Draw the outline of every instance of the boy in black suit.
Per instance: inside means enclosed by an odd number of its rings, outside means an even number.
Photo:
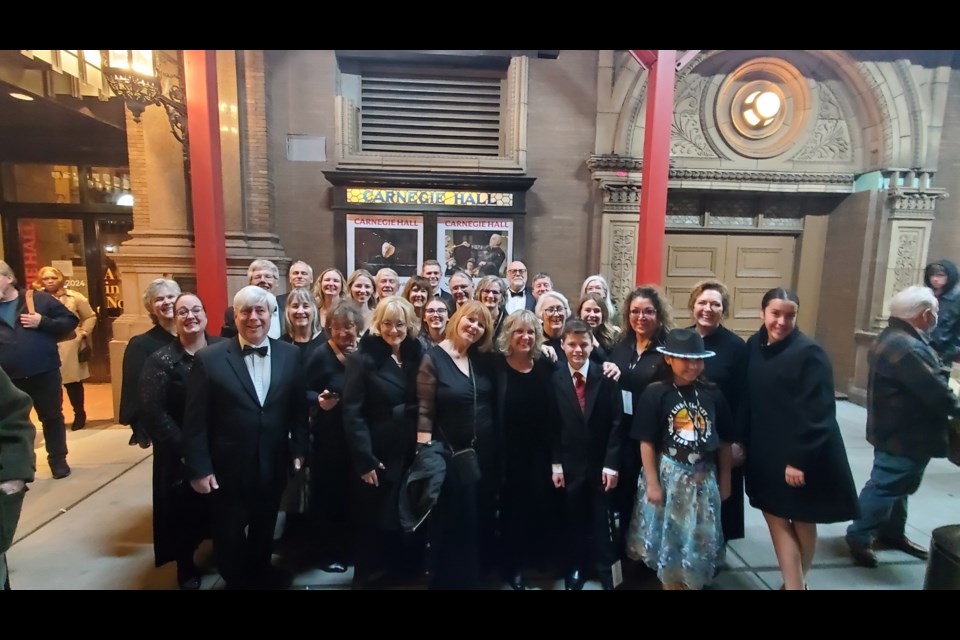
[[[622,396],[615,381],[604,376],[600,366],[590,362],[592,339],[590,327],[581,319],[567,321],[562,330],[562,347],[567,359],[566,365],[557,367],[552,379],[558,407],[560,423],[553,455],[553,486],[565,489],[569,570],[565,582],[566,590],[581,590],[585,581],[584,568],[592,546],[593,558],[603,589],[616,588],[612,570],[617,561],[612,522],[612,490],[616,487],[620,462],[620,448],[623,440],[622,411]]]

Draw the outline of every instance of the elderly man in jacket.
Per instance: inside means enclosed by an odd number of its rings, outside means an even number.
[[[928,287],[914,286],[901,291],[891,299],[889,325],[878,337],[870,353],[867,406],[867,439],[874,447],[874,462],[870,477],[859,496],[861,517],[848,526],[846,540],[855,564],[873,568],[879,564],[873,547],[874,538],[884,545],[921,559],[927,559],[928,551],[905,536],[908,497],[918,490],[926,467],[931,458],[945,457],[947,452],[949,417],[960,415],[958,399],[949,388],[941,369],[939,358],[930,344],[928,335],[937,324],[938,301]]]

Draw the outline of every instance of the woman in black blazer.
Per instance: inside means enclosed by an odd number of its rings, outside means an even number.
[[[369,332],[361,338],[358,350],[348,358],[343,396],[344,425],[355,478],[353,502],[357,528],[354,588],[361,589],[370,586],[372,576],[383,564],[390,578],[407,577],[416,569],[418,554],[413,540],[405,540],[399,524],[398,498],[402,474],[412,461],[416,445],[416,425],[418,406],[416,381],[423,349],[417,338],[419,322],[411,303],[397,296],[390,296],[380,301],[375,310]]]

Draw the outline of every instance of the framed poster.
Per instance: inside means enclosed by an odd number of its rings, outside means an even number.
[[[449,276],[455,268],[465,269],[476,280],[486,275],[505,276],[506,268],[513,258],[513,221],[509,219],[501,219],[439,216],[437,226],[437,260],[446,267],[445,275]]]
[[[347,277],[356,269],[366,269],[375,276],[378,270],[384,267],[393,268],[398,274],[402,283],[411,276],[417,274],[423,259],[423,218],[419,216],[406,216],[375,214],[348,214],[346,222],[347,236]]]

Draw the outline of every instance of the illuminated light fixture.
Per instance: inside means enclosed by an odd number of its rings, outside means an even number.
[[[745,120],[752,127],[763,127],[772,123],[782,107],[782,102],[778,94],[772,91],[761,91],[757,90],[750,94],[744,101],[744,107],[742,113]]]
[[[167,112],[173,134],[186,148],[186,108],[184,91],[179,85],[179,76],[169,89],[169,95],[165,95],[162,89],[160,79],[160,52],[151,50],[101,50],[101,56],[103,64],[102,70],[112,91],[118,96],[124,99],[136,122],[140,122],[140,117],[147,106],[154,105],[163,106]]]
[[[13,98],[24,101],[32,101],[35,99],[31,96],[23,93],[15,92],[10,92],[9,95]]]
[[[134,202],[134,196],[131,194],[122,194],[116,201],[116,205],[123,206],[133,206]]]

